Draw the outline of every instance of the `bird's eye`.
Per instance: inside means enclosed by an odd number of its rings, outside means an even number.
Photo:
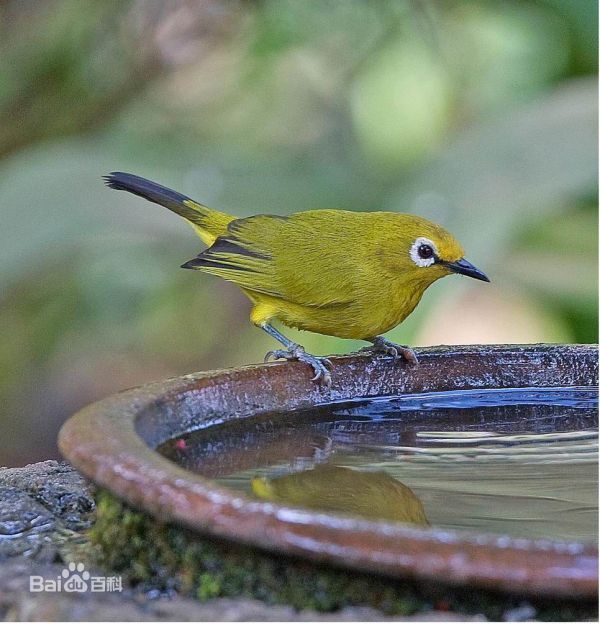
[[[428,259],[433,257],[434,256],[434,252],[433,248],[429,245],[425,244],[421,244],[418,248],[418,254],[420,258],[424,259]]]
[[[432,266],[437,261],[438,253],[435,244],[427,238],[423,237],[418,237],[413,243],[409,252],[410,257],[416,266],[423,268]]]

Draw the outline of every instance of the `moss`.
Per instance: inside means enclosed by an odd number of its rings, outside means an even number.
[[[106,491],[99,491],[97,499],[97,521],[89,535],[100,554],[100,562],[106,569],[123,574],[133,584],[146,589],[175,590],[203,601],[219,597],[251,597],[273,604],[277,603],[321,611],[332,611],[349,606],[370,606],[390,615],[409,615],[422,610],[439,608],[456,612],[479,614],[498,621],[506,610],[522,605],[524,598],[473,589],[462,590],[388,578],[376,575],[338,569],[198,535],[175,525],[162,523],[128,507]],[[570,601],[529,601],[536,609],[538,619],[565,620],[593,618],[596,610],[595,604]]]

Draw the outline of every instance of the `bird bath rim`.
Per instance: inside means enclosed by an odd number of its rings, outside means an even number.
[[[282,412],[326,402],[404,393],[483,388],[597,386],[597,346],[591,345],[475,345],[416,349],[420,364],[416,369],[387,357],[374,359],[365,354],[334,358],[333,384],[330,390],[311,383],[310,372],[302,363],[286,362],[191,374],[127,390],[90,405],[71,417],[63,426],[58,439],[61,452],[82,473],[134,507],[197,532],[272,551],[394,577],[428,580],[453,585],[469,585],[524,594],[591,598],[598,593],[598,548],[580,542],[530,539],[437,528],[425,528],[339,516],[254,500],[172,463],[154,450],[160,443],[189,431],[276,410]]]

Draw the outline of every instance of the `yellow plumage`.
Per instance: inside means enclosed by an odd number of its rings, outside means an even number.
[[[384,333],[399,324],[414,309],[426,287],[449,271],[440,266],[432,272],[412,271],[414,265],[408,255],[389,245],[382,245],[382,240],[398,241],[407,236],[412,240],[423,234],[441,239],[445,235],[442,229],[418,217],[393,213],[360,213],[331,210],[316,210],[299,213],[286,218],[262,215],[230,222],[228,229],[213,245],[189,265],[233,282],[244,289],[255,304],[251,319],[257,325],[275,318],[289,326],[344,338],[363,339]],[[462,248],[451,238],[447,238],[444,251],[456,260],[462,256]]]
[[[291,358],[308,361],[324,381],[329,381],[327,370],[314,365],[317,359],[305,353],[270,326],[270,321],[277,320],[288,326],[343,338],[369,340],[385,351],[400,352],[409,359],[408,349],[383,341],[379,336],[402,322],[415,308],[427,287],[443,276],[456,272],[487,280],[483,274],[463,259],[463,249],[453,236],[440,226],[418,216],[385,212],[359,213],[336,210],[315,210],[297,213],[290,216],[259,215],[241,219],[210,209],[176,192],[131,174],[113,173],[106,180],[110,187],[134,193],[167,207],[186,219],[209,248],[182,266],[219,276],[240,286],[253,303],[251,321],[266,330],[289,349]],[[284,352],[278,351],[276,357],[289,357]]]
[[[316,510],[343,513],[358,516],[369,519],[408,523],[424,526],[429,524],[422,503],[410,488],[383,471],[360,471],[341,466],[322,464],[311,469],[274,478],[256,477],[251,480],[252,493],[259,498],[281,504],[292,505]]]

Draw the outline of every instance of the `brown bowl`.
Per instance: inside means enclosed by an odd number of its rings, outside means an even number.
[[[128,503],[158,518],[207,534],[277,552],[396,577],[432,580],[447,584],[476,586],[519,593],[588,598],[596,596],[598,584],[598,549],[590,544],[542,539],[536,540],[371,521],[306,510],[254,500],[182,468],[154,451],[163,442],[193,430],[269,412],[283,412],[326,402],[395,394],[464,389],[593,386],[598,384],[597,347],[589,345],[491,346],[440,347],[417,350],[420,364],[416,369],[388,358],[373,359],[362,355],[334,358],[333,385],[329,391],[313,384],[306,366],[296,363],[280,363],[193,374],[140,387],[107,398],[80,411],[64,424],[58,440],[62,453],[81,472]]]

